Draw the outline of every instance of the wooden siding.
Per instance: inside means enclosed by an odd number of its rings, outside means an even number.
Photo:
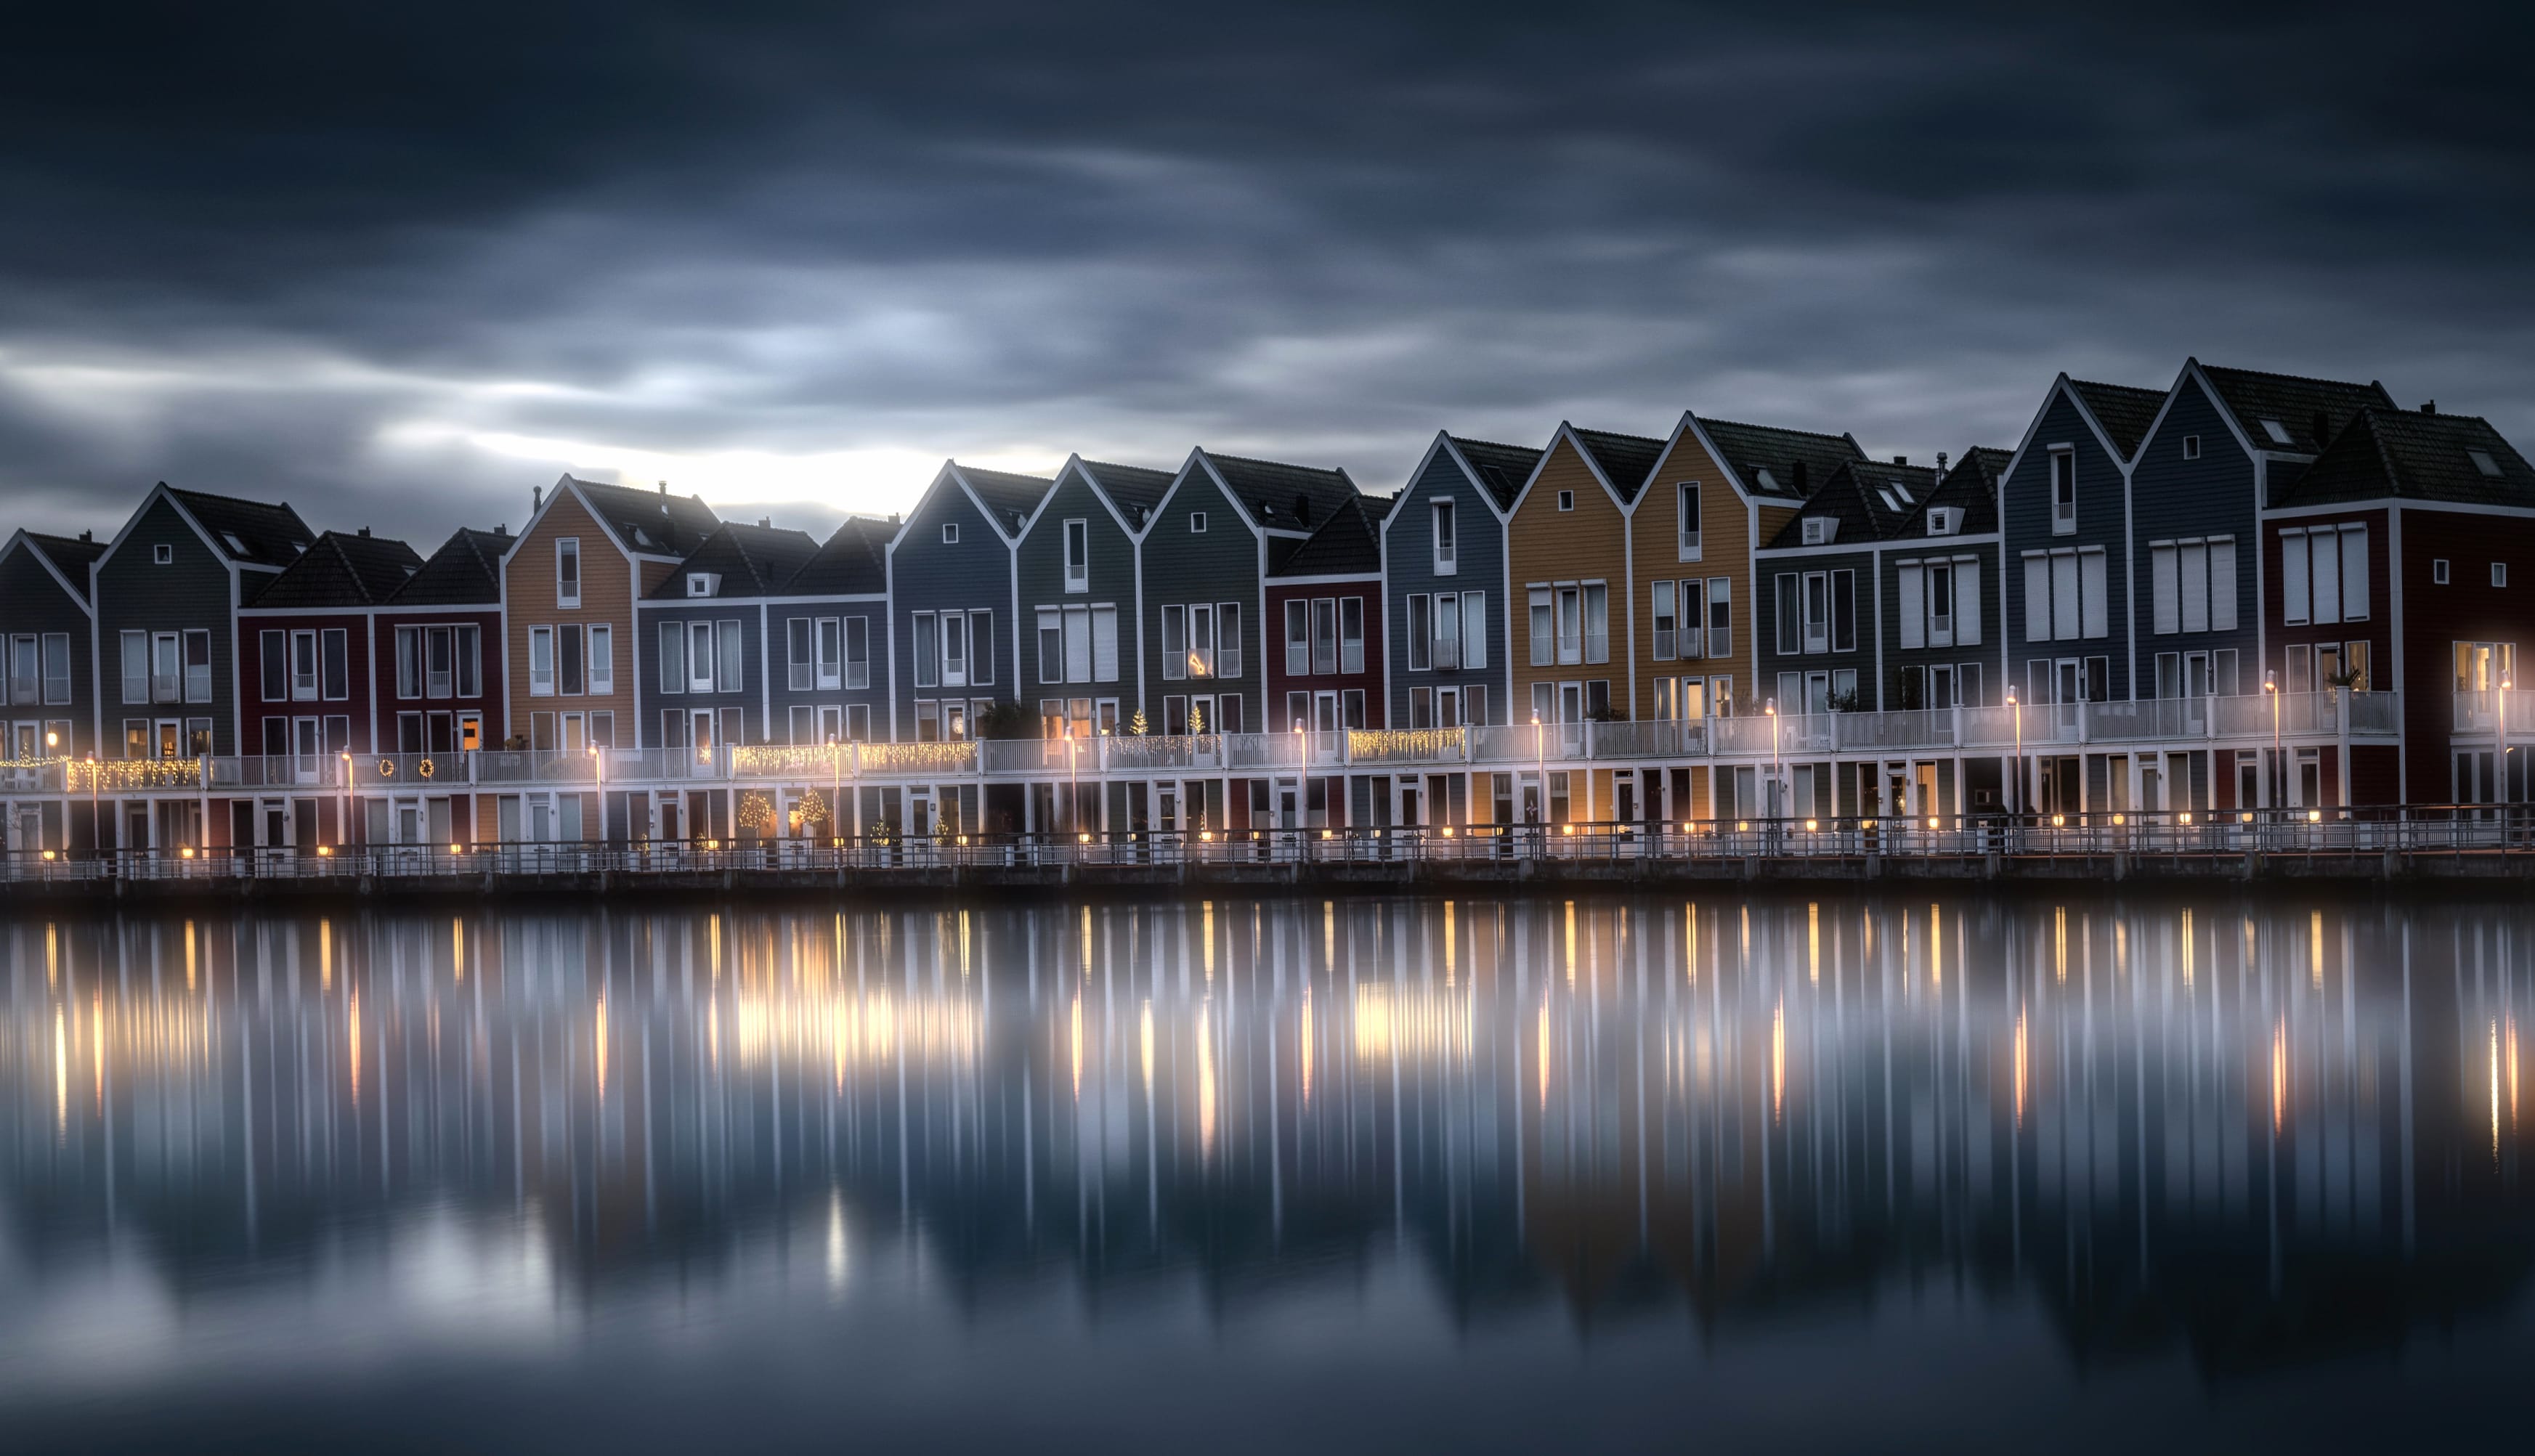
[[[777,741],[765,717],[769,690],[785,670],[779,650],[770,655],[760,600],[750,597],[642,604],[636,615],[639,628],[634,648],[645,719],[634,741],[645,747],[684,747],[692,743],[691,728],[673,743],[666,737],[662,714],[671,710],[683,715],[706,709],[715,710],[738,708],[743,712],[742,743],[759,744]],[[742,668],[739,687],[732,691],[694,692],[681,681],[673,690],[662,682],[661,624],[674,622],[682,628],[697,621],[740,623]],[[620,743],[628,741],[620,725]],[[722,740],[717,726],[714,741]]]
[[[43,703],[40,662],[35,702],[19,702],[0,707],[0,716],[13,724],[34,723],[39,744],[42,723],[67,718],[71,724],[70,740],[52,751],[75,758],[96,751],[94,732],[94,665],[91,637],[92,621],[82,601],[66,591],[32,543],[24,543],[0,559],[0,637],[29,635],[38,637],[58,634],[69,637],[71,681],[68,703]],[[15,753],[14,737],[0,753]],[[0,659],[0,674],[7,671],[6,659]]]
[[[1388,726],[1384,685],[1383,630],[1380,615],[1383,582],[1377,576],[1353,579],[1267,583],[1265,604],[1268,627],[1268,656],[1267,662],[1267,691],[1275,715],[1262,719],[1268,731],[1290,730],[1290,714],[1284,705],[1287,694],[1361,691],[1366,695],[1366,728],[1379,729]],[[1362,672],[1291,675],[1286,670],[1285,603],[1290,600],[1341,599],[1353,597],[1363,602],[1366,640]]]
[[[126,717],[159,719],[211,718],[215,755],[234,755],[240,750],[236,719],[233,624],[237,591],[228,565],[198,535],[163,494],[149,503],[121,538],[121,545],[99,561],[94,586],[100,739],[106,755],[122,756],[122,722]],[[177,632],[209,628],[212,646],[211,703],[124,704],[121,699],[118,635],[123,631]],[[154,545],[169,545],[172,559],[165,567],[154,564]],[[258,586],[270,574],[249,573],[249,581]]]
[[[2526,687],[2527,653],[2535,648],[2535,533],[2527,516],[2445,511],[2409,503],[2400,510],[2402,660],[2399,686],[2405,697],[2407,801],[2434,804],[2452,798],[2453,644],[2459,640],[2515,643],[2518,686]],[[2449,584],[2434,585],[2434,565],[2441,558],[2450,563]],[[2507,565],[2507,587],[2491,586],[2491,566],[2496,562]],[[2263,522],[2266,534],[2289,522],[2277,518]]]
[[[917,735],[914,703],[919,699],[959,702],[1016,700],[1017,631],[1011,547],[961,485],[945,475],[920,500],[891,550],[891,647],[886,659],[896,665],[895,734],[901,741],[913,741]],[[919,687],[913,660],[913,618],[918,612],[992,612],[992,683],[976,685],[972,666],[968,685]],[[957,524],[957,542],[943,542],[942,526]],[[978,648],[971,642],[972,663]]]
[[[1693,431],[1684,424],[1656,465],[1634,512],[1629,617],[1635,628],[1636,716],[1653,716],[1654,678],[1732,676],[1736,702],[1758,705],[1758,673],[1753,625],[1756,621],[1751,570],[1756,545],[1751,508]],[[1702,580],[1723,576],[1732,582],[1730,650],[1726,654],[1661,661],[1653,657],[1652,585],[1661,579],[1687,580],[1695,576]],[[1697,561],[1680,559],[1679,486],[1694,481],[1700,485],[1700,548]],[[1705,627],[1705,602],[1701,598],[1700,625]]]
[[[238,620],[238,684],[243,753],[265,753],[263,719],[346,716],[350,752],[366,754],[380,751],[371,717],[369,686],[373,671],[370,617],[363,611],[241,613]],[[263,633],[344,631],[347,650],[347,690],[344,698],[290,700],[287,656],[283,662],[283,698],[269,701],[263,694]],[[393,689],[393,637],[388,642],[390,685]],[[321,646],[319,692],[324,693]]]
[[[2240,664],[2252,664],[2267,654],[2276,668],[2280,650],[2263,646],[2263,617],[2259,582],[2276,579],[2256,567],[2276,558],[2276,539],[2257,554],[2251,540],[2257,528],[2257,466],[2196,378],[2187,378],[2156,429],[2145,440],[2132,471],[2131,590],[2138,606],[2134,626],[2138,698],[2155,696],[2154,655],[2164,651],[2237,650]],[[2151,541],[2229,535],[2236,541],[2236,631],[2155,634]],[[2185,438],[2198,439],[2198,457],[2184,459]],[[2258,692],[2258,671],[2240,689]]]
[[[767,654],[765,663],[770,710],[768,734],[774,741],[790,741],[790,708],[800,705],[848,707],[859,703],[870,708],[870,734],[873,741],[888,741],[891,736],[891,688],[889,672],[890,613],[886,596],[771,599],[765,603]],[[862,689],[793,690],[789,687],[788,623],[791,618],[836,618],[841,624],[855,618],[864,619],[869,657],[868,686]]]
[[[637,679],[634,637],[635,562],[570,490],[550,503],[533,529],[523,536],[504,562],[506,631],[503,658],[507,671],[504,736],[530,740],[532,713],[612,711],[614,742],[619,748],[636,745],[634,685]],[[604,695],[531,697],[528,640],[530,627],[606,624],[613,630],[610,663],[614,691]],[[555,542],[570,537],[580,541],[581,606],[571,610],[557,606]]]
[[[1145,694],[1154,732],[1166,731],[1160,706],[1169,696],[1238,695],[1243,698],[1243,730],[1258,731],[1265,722],[1266,617],[1261,586],[1263,567],[1261,538],[1201,464],[1189,469],[1157,511],[1143,543],[1144,592],[1141,630],[1145,647]],[[1160,615],[1164,605],[1240,602],[1243,656],[1241,675],[1203,679],[1167,679],[1162,672]],[[1190,516],[1198,511],[1207,515],[1206,532],[1190,531]]]
[[[1534,683],[1609,681],[1612,709],[1624,716],[1631,714],[1630,692],[1633,685],[1628,631],[1632,618],[1625,602],[1630,594],[1624,514],[1571,439],[1560,434],[1511,519],[1509,533],[1511,671],[1514,701],[1509,704],[1512,722],[1528,722]],[[1533,666],[1528,604],[1532,585],[1559,582],[1606,581],[1610,594],[1608,662],[1556,665],[1554,641],[1549,650],[1551,665]],[[1574,510],[1561,513],[1557,500],[1561,491],[1574,492]]]
[[[2066,390],[2055,385],[2028,445],[2003,481],[2002,647],[1992,649],[2009,681],[2024,696],[2028,660],[2107,657],[2108,698],[2118,700],[2132,697],[2128,668],[2131,659],[2128,529],[2125,518],[2127,486],[2120,465],[2104,448]],[[2106,555],[2106,635],[2047,641],[2026,640],[2023,552],[2098,548]],[[2052,532],[2051,446],[2070,444],[2076,458],[2076,531],[2063,535]]]
[[[1409,695],[1413,688],[1483,688],[1487,694],[1487,720],[1498,725],[1515,721],[1506,687],[1510,640],[1510,603],[1521,596],[1508,592],[1504,527],[1486,491],[1466,475],[1449,450],[1437,450],[1425,470],[1406,487],[1405,498],[1382,524],[1386,570],[1383,609],[1390,698],[1389,723],[1410,723]],[[1439,591],[1482,591],[1488,596],[1486,666],[1478,670],[1409,671],[1405,631],[1408,596]],[[1448,576],[1436,573],[1433,502],[1447,498],[1454,504],[1455,571]]]
[[[503,618],[497,609],[458,605],[382,609],[373,614],[376,646],[373,670],[367,681],[376,746],[383,752],[396,746],[398,713],[404,711],[475,711],[480,713],[488,746],[501,742],[508,684],[504,654]],[[398,627],[470,626],[478,628],[482,659],[478,681],[481,692],[472,698],[402,699],[398,695],[395,637]],[[620,732],[619,745],[630,746],[636,740]]]
[[[1117,698],[1122,725],[1145,705],[1139,694],[1140,644],[1135,542],[1091,486],[1070,468],[1060,479],[1029,531],[1018,545],[1020,698],[1032,703],[1039,696]],[[1035,618],[1039,607],[1114,606],[1119,616],[1116,681],[1066,684],[1061,661],[1051,682],[1041,665]],[[1065,589],[1065,521],[1085,521],[1088,552],[1087,590],[1070,592]]]

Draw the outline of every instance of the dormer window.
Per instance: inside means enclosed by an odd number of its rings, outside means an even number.
[[[1927,514],[1927,533],[1931,536],[1944,536],[1952,534],[1959,527],[1955,508],[1932,507]]]
[[[710,573],[689,573],[687,576],[687,596],[706,599],[714,595],[718,585],[718,575]]]
[[[2293,444],[2293,439],[2280,420],[2265,418],[2258,421],[2269,440],[2276,445],[2287,446]]]
[[[942,543],[956,545],[958,541],[958,526],[957,522],[945,522],[942,527]]]
[[[158,542],[152,547],[154,564],[162,566],[172,564],[172,545]]]
[[[1206,533],[1207,528],[1207,519],[1206,512],[1191,512],[1189,518],[1189,526],[1191,534],[1199,534]]]
[[[1802,523],[1802,540],[1805,545],[1814,546],[1828,544],[1833,540],[1838,522],[1836,517],[1805,517]]]
[[[2489,452],[2478,449],[2468,449],[2466,453],[2470,460],[2481,475],[2491,478],[2501,478],[2502,472],[2495,458]]]

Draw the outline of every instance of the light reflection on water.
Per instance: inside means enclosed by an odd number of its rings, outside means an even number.
[[[0,931],[0,1443],[311,1440],[386,1420],[420,1444],[545,1446],[555,1429],[634,1446],[838,1429],[958,1446],[1009,1439],[1203,1438],[1210,1444],[1650,1442],[1736,1431],[1804,1443],[2066,1434],[2096,1441],[2303,1421],[2320,1443],[2395,1440],[2421,1399],[2470,1423],[2528,1348],[2518,1034],[2528,994],[2522,911],[2443,905],[1651,899],[1493,902],[1265,900],[872,913],[623,913],[17,922]],[[1365,1424],[1405,1401],[1419,1425]]]

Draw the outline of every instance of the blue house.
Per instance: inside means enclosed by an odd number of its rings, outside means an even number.
[[[2027,705],[2114,700],[2133,696],[2133,637],[2131,581],[2131,465],[2166,397],[2161,391],[2072,380],[2065,374],[2057,377],[2000,481],[2004,569],[2000,678]]]
[[[888,548],[892,631],[889,651],[894,694],[893,736],[898,742],[958,741],[974,737],[976,720],[997,702],[1019,700],[1017,545],[1052,480],[959,464],[946,461]]]
[[[1503,724],[1513,706],[1507,609],[1511,596],[1506,534],[1513,504],[1538,463],[1543,451],[1439,434],[1381,523],[1385,594],[1384,648],[1388,656],[1389,724],[1409,729],[1460,723]],[[1449,661],[1439,659],[1432,641],[1412,641],[1404,624],[1435,621],[1435,601],[1449,597],[1461,627]],[[1477,612],[1467,610],[1472,594],[1481,598]]]

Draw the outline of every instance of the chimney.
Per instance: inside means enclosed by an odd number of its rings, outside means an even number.
[[[1908,466],[1908,456],[1905,455],[1897,455],[1892,457],[1892,463],[1896,466]]]
[[[498,537],[507,537],[507,522],[497,523],[493,533]]]
[[[532,514],[541,509],[542,503],[542,486],[532,487]]]
[[[365,539],[371,537],[371,528],[367,526],[362,526],[357,529],[357,535],[361,538]]]
[[[657,482],[658,492],[664,499],[669,491],[665,479]]]
[[[93,542],[93,531],[88,529],[83,529],[79,535],[79,540],[83,542]]]
[[[759,524],[761,529],[771,529],[771,516],[761,516]]]
[[[1792,465],[1791,480],[1794,492],[1800,496],[1809,494],[1809,470],[1807,462],[1799,457]]]
[[[2319,409],[2315,412],[2312,428],[2319,450],[2330,440],[2330,417],[2324,409]]]
[[[2434,415],[2438,413],[2435,398],[2423,403],[2419,411],[2425,415]]]
[[[1948,465],[1948,454],[1942,451],[1938,453],[1936,469],[1938,474],[1941,478],[1945,473]]]
[[[1311,522],[1311,509],[1308,497],[1298,493],[1293,506],[1293,513],[1299,524],[1308,526]]]

